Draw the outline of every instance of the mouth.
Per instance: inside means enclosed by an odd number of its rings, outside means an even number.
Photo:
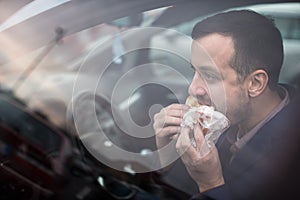
[[[196,97],[199,104],[201,105],[210,106],[214,107],[214,106],[211,100],[204,100],[206,99]]]
[[[192,106],[197,106],[201,105],[211,107],[216,108],[212,101],[211,100],[211,99],[206,98],[202,96],[196,96],[190,95],[186,100],[186,104]]]
[[[197,102],[201,105],[208,106],[212,106],[210,103],[201,101],[202,102]]]

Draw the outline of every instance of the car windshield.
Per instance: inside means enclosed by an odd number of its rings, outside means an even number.
[[[281,84],[287,84],[297,89],[300,85],[300,3],[272,3],[251,5],[250,1],[240,2],[220,3],[216,5],[215,1],[174,1],[150,1],[144,4],[133,1],[91,1],[85,4],[80,1],[56,1],[40,7],[32,13],[22,7],[43,5],[42,1],[38,0],[19,7],[21,11],[0,20],[0,83],[1,89],[9,90],[25,104],[12,103],[5,98],[0,98],[0,120],[14,129],[15,133],[23,137],[46,152],[61,150],[63,143],[62,139],[54,127],[65,132],[74,141],[81,141],[75,144],[78,152],[85,151],[99,167],[103,164],[117,170],[133,175],[155,171],[160,174],[160,164],[154,130],[155,114],[170,104],[184,104],[190,92],[189,88],[196,71],[191,62],[193,40],[191,36],[194,25],[203,19],[216,13],[242,9],[253,10],[272,19],[283,37],[284,59],[279,80]],[[175,155],[164,167],[172,163],[177,167],[162,177],[163,181],[180,191],[190,195],[197,193],[198,187]],[[216,101],[223,101],[225,86],[215,97]],[[212,63],[211,58],[204,52],[205,56],[198,59]],[[211,104],[214,109],[227,112],[225,103],[223,110]],[[220,78],[207,73],[207,79]],[[207,106],[213,102],[203,102]],[[121,3],[122,7],[118,6],[116,2]],[[41,115],[48,119],[43,120]],[[9,21],[12,26],[7,26]]]

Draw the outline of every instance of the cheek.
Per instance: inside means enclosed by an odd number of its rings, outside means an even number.
[[[219,83],[221,84],[217,84],[208,86],[208,88],[210,93],[210,97],[213,103],[213,105],[216,109],[217,110],[223,113],[229,113],[229,114],[243,103],[242,102],[246,101],[246,97],[242,89],[238,84],[234,85],[223,83]]]
[[[228,95],[228,91],[227,93],[226,88],[224,84],[221,83],[219,84],[208,85],[209,95],[210,93],[210,98],[216,110],[222,112],[222,113],[226,113],[227,107],[226,102],[227,104]]]
[[[210,97],[216,109],[217,110],[223,113],[226,113],[228,109],[228,105],[227,104],[231,102],[231,95],[238,92],[239,88],[235,78],[235,74],[230,74],[232,73],[226,71],[222,71],[222,73],[220,72],[224,78],[224,80],[216,82],[213,84],[208,84],[208,88],[210,95]]]
[[[231,91],[230,94],[227,99],[227,114],[226,114],[231,122],[233,124],[238,122],[239,121],[243,120],[244,117],[248,115],[247,114],[249,106],[249,99],[247,95],[245,94],[243,90],[237,90],[235,91]]]

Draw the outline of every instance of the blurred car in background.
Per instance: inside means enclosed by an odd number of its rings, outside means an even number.
[[[274,3],[253,5],[240,7],[234,7],[227,10],[238,10],[243,9],[252,10],[266,16],[272,20],[276,26],[280,31],[283,39],[284,53],[284,61],[281,72],[280,77],[280,82],[290,84],[299,87],[300,67],[300,2],[285,2],[283,3]],[[166,31],[165,32],[153,38],[151,42],[152,42],[154,46],[158,46],[158,45],[162,48],[166,48],[179,49],[181,55],[182,54],[190,51],[189,46],[189,39],[180,36],[174,32]],[[194,25],[206,16],[201,16],[196,18],[177,25],[171,28],[186,35],[191,35],[191,32]],[[163,60],[165,64],[170,66],[174,66],[173,58],[167,56],[160,53],[153,53],[152,58],[155,60]]]
[[[279,4],[263,5],[259,5],[247,7],[250,9],[265,15],[271,18],[280,31],[283,38],[284,54],[284,61],[281,72],[280,81],[283,83],[293,84],[299,87],[300,65],[300,3],[277,3]]]
[[[168,1],[152,0],[143,2],[122,0],[102,1],[98,0],[80,1],[63,0],[59,1],[47,1],[35,0],[23,7],[0,25],[0,33],[1,73],[0,80],[2,88],[8,89],[17,99],[21,99],[21,104],[3,94],[1,121],[2,132],[0,140],[2,165],[20,174],[18,181],[9,176],[10,181],[8,185],[16,185],[21,176],[27,181],[25,185],[30,188],[35,187],[41,192],[70,194],[75,199],[109,198],[116,199],[185,199],[198,191],[196,184],[192,181],[179,159],[174,163],[175,167],[167,173],[157,177],[155,164],[157,160],[154,133],[152,127],[154,114],[163,107],[172,103],[183,103],[188,94],[187,89],[193,75],[189,60],[191,39],[190,34],[194,24],[204,17],[217,12],[243,7],[257,9],[257,11],[267,15],[271,14],[282,33],[284,38],[285,58],[281,81],[293,84],[299,83],[299,10],[290,13],[286,10],[299,9],[299,4],[274,4],[274,1],[194,1]],[[64,181],[73,184],[56,189]],[[33,170],[39,169],[41,175],[33,176]],[[121,150],[136,154],[132,158]],[[26,165],[23,170],[12,167]],[[249,5],[269,3],[271,7],[267,5]],[[111,184],[105,185],[105,179]],[[27,132],[29,136],[21,135]],[[112,167],[108,164],[117,164]]]

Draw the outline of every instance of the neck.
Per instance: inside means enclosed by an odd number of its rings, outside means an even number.
[[[266,89],[263,93],[256,97],[250,99],[250,107],[249,111],[248,116],[243,122],[239,124],[239,128],[242,134],[243,135],[248,132],[267,117],[267,115],[279,105],[282,100],[279,95],[277,91],[271,91],[270,89]]]

